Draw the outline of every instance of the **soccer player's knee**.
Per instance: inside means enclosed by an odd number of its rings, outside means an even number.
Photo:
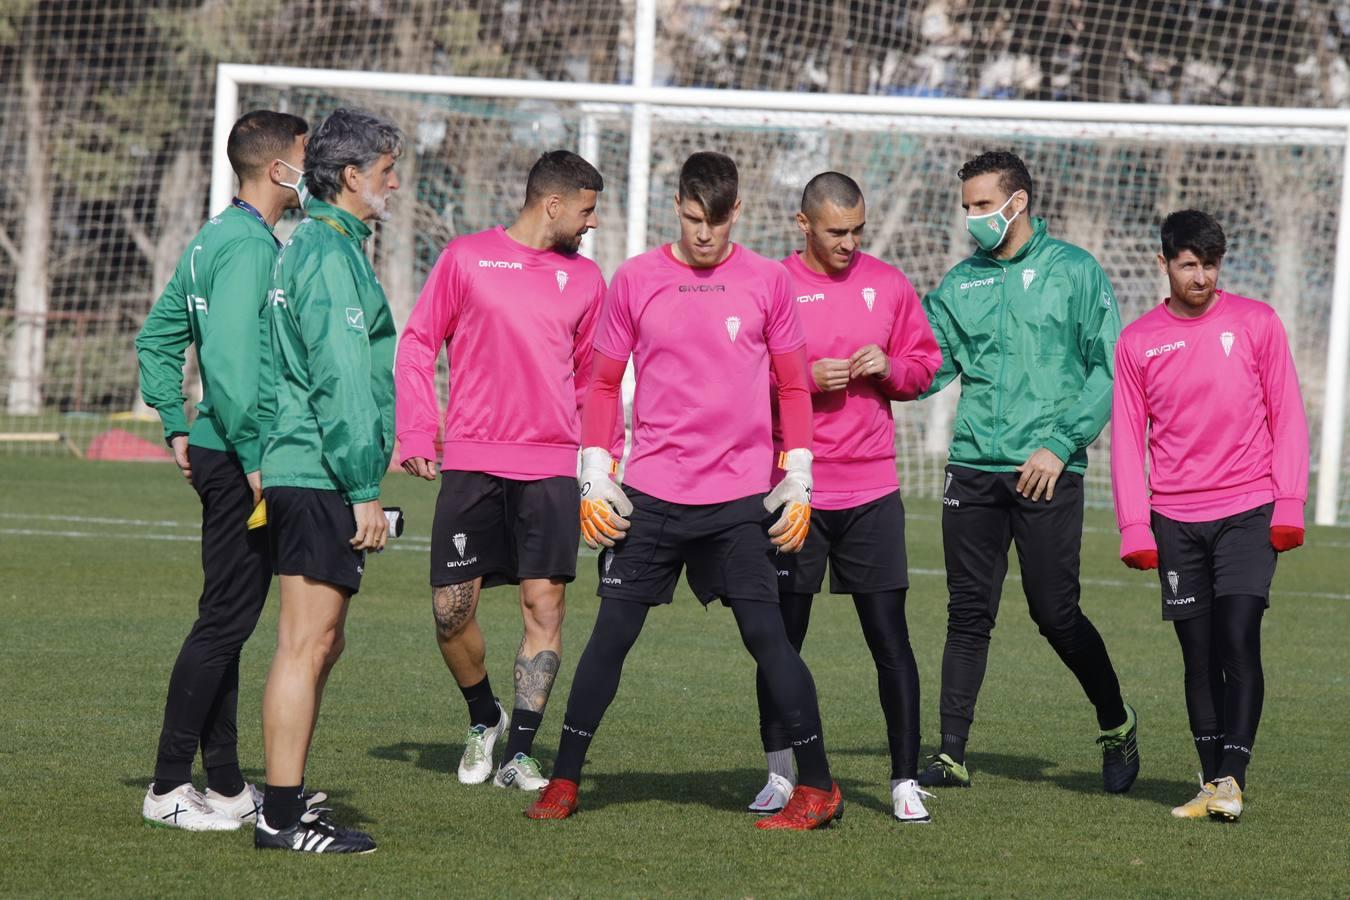
[[[1051,607],[1031,607],[1031,616],[1041,635],[1052,642],[1061,639],[1068,639],[1076,633],[1083,614],[1076,604],[1065,604]]]
[[[948,621],[948,633],[953,634],[981,637],[987,639],[993,630],[995,620],[982,608],[961,607],[949,608]]]
[[[560,630],[564,616],[564,601],[561,592],[538,592],[522,595],[522,612],[527,629],[553,634]]]
[[[455,637],[462,633],[475,616],[475,605],[471,583],[435,587],[433,595],[433,614],[439,636],[446,639]]]

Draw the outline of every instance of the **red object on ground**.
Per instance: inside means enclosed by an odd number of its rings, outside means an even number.
[[[96,436],[90,444],[85,454],[85,459],[96,460],[125,461],[172,461],[172,455],[163,444],[150,441],[122,429],[109,429]]]

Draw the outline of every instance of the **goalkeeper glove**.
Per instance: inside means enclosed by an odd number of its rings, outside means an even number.
[[[579,477],[580,495],[580,520],[582,536],[590,548],[611,547],[625,536],[624,532],[630,527],[630,522],[622,517],[632,514],[633,506],[621,489],[610,478],[615,463],[605,448],[591,447],[582,450],[582,463]]]
[[[1305,530],[1296,526],[1282,525],[1271,525],[1270,530],[1270,543],[1277,552],[1285,552],[1301,546],[1304,542]]]
[[[778,521],[770,528],[768,533],[772,541],[781,552],[795,553],[800,551],[809,532],[811,512],[810,502],[812,487],[811,465],[813,456],[810,450],[799,448],[782,453],[780,465],[785,471],[784,479],[765,497],[764,504],[769,513],[782,507],[782,513]]]

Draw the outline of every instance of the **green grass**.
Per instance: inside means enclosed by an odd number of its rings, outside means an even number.
[[[534,824],[520,816],[527,796],[455,781],[465,711],[433,643],[425,553],[435,488],[391,475],[386,497],[405,506],[411,524],[399,550],[373,559],[349,620],[348,651],[331,680],[310,767],[309,784],[329,792],[342,820],[369,828],[381,851],[367,858],[306,858],[253,852],[250,834],[196,835],[144,827],[138,808],[152,769],[168,670],[194,614],[198,582],[195,497],[170,466],[6,459],[0,472],[0,794],[5,800],[0,893],[34,895],[414,895],[537,896],[1022,895],[1324,896],[1347,892],[1349,700],[1345,636],[1350,633],[1346,530],[1312,529],[1307,547],[1283,557],[1265,633],[1266,711],[1250,776],[1249,808],[1239,825],[1172,821],[1167,808],[1194,795],[1196,765],[1185,723],[1179,655],[1171,630],[1159,620],[1156,579],[1120,567],[1109,516],[1091,512],[1084,544],[1085,607],[1102,632],[1141,723],[1142,775],[1130,795],[1103,795],[1091,708],[1029,621],[1017,582],[1009,580],[970,750],[975,788],[938,794],[930,827],[901,827],[890,819],[885,742],[870,661],[849,602],[821,597],[805,652],[819,689],[832,763],[848,804],[841,826],[815,834],[762,834],[742,809],[763,782],[751,668],[725,608],[701,609],[683,586],[673,607],[656,611],[628,663],[621,691],[592,748],[575,820]],[[925,751],[934,738],[945,601],[935,503],[912,501],[908,545],[913,576],[908,617],[922,677]],[[571,596],[563,672],[537,747],[548,770],[573,669],[596,612],[593,561],[586,558]],[[246,775],[261,779],[258,702],[275,634],[275,596],[243,657],[240,720]],[[497,692],[508,694],[520,620],[509,588],[485,593],[481,613]]]

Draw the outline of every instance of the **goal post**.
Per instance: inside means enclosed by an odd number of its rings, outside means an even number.
[[[489,226],[522,193],[523,171],[505,171],[507,154],[546,149],[549,141],[565,141],[601,167],[609,188],[601,214],[607,225],[588,239],[584,248],[607,272],[671,232],[667,208],[679,159],[702,146],[728,150],[739,161],[748,209],[736,237],[763,253],[783,254],[796,245],[789,221],[805,178],[825,168],[840,168],[859,178],[868,197],[868,249],[904,268],[922,294],[968,247],[960,228],[954,174],[962,158],[986,145],[1011,146],[1026,155],[1038,187],[1037,208],[1056,233],[1096,254],[1112,278],[1127,322],[1158,300],[1161,283],[1154,264],[1157,220],[1169,210],[1193,204],[1212,210],[1231,236],[1224,284],[1275,304],[1289,328],[1315,434],[1316,523],[1350,522],[1350,505],[1343,496],[1347,367],[1350,339],[1350,110],[1051,102],[653,87],[650,67],[635,66],[631,85],[539,81],[223,64],[217,70],[210,204],[213,212],[227,206],[234,183],[224,148],[230,125],[246,105],[276,104],[316,118],[342,102],[398,109],[416,152],[417,213],[408,222],[439,239]],[[934,459],[934,428],[947,427],[931,402],[897,406],[902,482],[912,493],[939,494],[942,459]],[[1089,473],[1089,501],[1109,502],[1103,435]],[[475,140],[480,170],[465,172],[454,155]],[[477,189],[473,204],[449,199],[455,185]],[[507,139],[536,147],[490,145]]]

